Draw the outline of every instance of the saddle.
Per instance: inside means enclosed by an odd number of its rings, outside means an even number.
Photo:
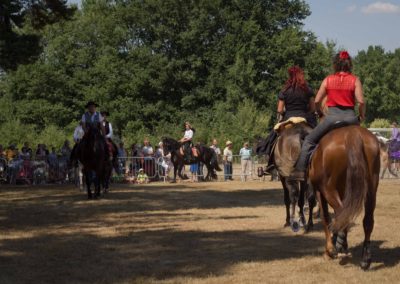
[[[274,130],[278,133],[279,133],[285,129],[288,129],[292,127],[297,124],[303,123],[307,123],[307,121],[305,118],[301,117],[292,117],[287,120],[279,123],[278,123],[274,126]]]
[[[194,157],[198,157],[199,155],[197,148],[194,146],[192,146],[191,149],[191,155]],[[181,148],[180,146],[180,153],[183,157],[185,154],[183,145]]]

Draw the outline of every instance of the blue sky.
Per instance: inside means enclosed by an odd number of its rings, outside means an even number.
[[[321,41],[332,40],[336,42],[339,47],[346,48],[353,56],[357,51],[365,49],[370,45],[381,45],[387,50],[393,50],[400,47],[400,0],[383,0],[379,1],[369,0],[305,0],[310,6],[312,14],[305,21],[305,29],[313,31]],[[70,3],[80,3],[82,0],[69,0]]]

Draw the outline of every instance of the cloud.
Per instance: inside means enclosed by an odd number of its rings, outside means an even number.
[[[352,13],[356,11],[357,7],[357,5],[353,5],[349,6],[345,9],[346,13]]]
[[[376,2],[362,8],[362,12],[365,14],[369,14],[386,13],[400,13],[400,5],[396,5],[391,3],[385,2]]]

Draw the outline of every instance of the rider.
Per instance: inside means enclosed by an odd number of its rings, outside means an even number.
[[[315,100],[318,114],[322,114],[321,108],[321,104],[326,96],[327,98],[326,106],[328,107],[327,117],[305,138],[301,151],[300,156],[296,164],[295,170],[289,178],[300,181],[305,180],[305,174],[310,156],[318,141],[329,131],[336,128],[348,125],[359,125],[359,122],[365,120],[365,109],[364,98],[362,89],[362,85],[359,79],[351,73],[352,65],[352,61],[347,51],[340,51],[334,58],[333,62],[335,73],[325,78],[321,85]],[[356,116],[355,109],[356,100],[358,103],[359,117]]]
[[[298,66],[293,66],[288,69],[288,73],[289,77],[278,97],[277,114],[278,112],[278,122],[285,121],[292,117],[301,117],[306,118],[311,127],[315,127],[316,123],[314,112],[315,112],[314,93],[312,89],[309,86],[305,79],[303,70]],[[275,131],[271,131],[267,139],[266,152],[268,156],[268,164],[266,170],[270,174],[273,168],[274,168],[272,156],[272,148],[277,137],[277,133]]]
[[[185,122],[185,129],[184,136],[182,139],[178,140],[182,143],[184,151],[184,157],[187,162],[190,162],[192,156],[191,153],[192,142],[195,130],[192,127],[189,122]]]
[[[97,112],[96,109],[98,106],[95,102],[91,101],[89,101],[85,106],[88,110],[83,114],[82,119],[83,127],[85,134],[86,132],[87,134],[88,128],[92,127],[93,128],[98,128],[99,125],[104,136],[106,135],[106,131],[103,123],[104,119],[101,113]]]
[[[113,136],[113,130],[112,125],[108,120],[109,112],[107,111],[103,111],[100,113],[103,117],[103,124],[105,132],[105,136],[108,150],[110,155],[110,159],[112,159],[115,168],[118,168],[118,163],[117,158],[118,148],[112,140]]]

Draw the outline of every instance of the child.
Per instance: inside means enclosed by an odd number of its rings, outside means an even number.
[[[148,177],[146,173],[143,172],[145,171],[141,168],[140,170],[139,168],[139,172],[137,176],[137,183],[140,184],[145,184],[149,183],[149,181]]]
[[[191,179],[192,182],[197,182],[198,180],[197,174],[198,170],[198,163],[195,163],[190,165]]]

